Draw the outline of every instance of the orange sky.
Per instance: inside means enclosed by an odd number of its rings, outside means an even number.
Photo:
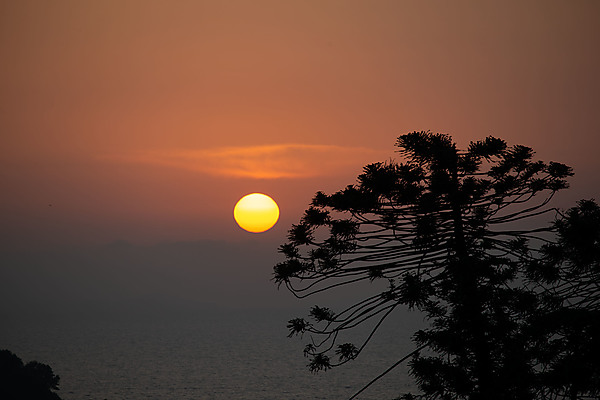
[[[249,234],[237,227],[231,215],[235,202],[246,193],[261,191],[271,195],[281,205],[281,219],[273,230],[263,234],[266,239],[281,242],[290,224],[297,221],[316,190],[334,191],[352,182],[365,163],[392,158],[396,136],[416,129],[451,133],[462,146],[491,134],[535,149],[541,159],[569,163],[577,172],[568,199],[599,197],[600,89],[600,2],[594,1],[423,2],[419,1],[154,1],[150,0],[56,1],[0,1],[0,218],[2,247],[74,243],[102,243],[117,240],[145,243],[199,239],[244,240]]]

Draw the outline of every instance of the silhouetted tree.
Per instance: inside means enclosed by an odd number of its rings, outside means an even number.
[[[60,398],[53,390],[58,390],[59,376],[54,374],[50,366],[40,363],[36,361],[32,361],[24,365],[20,358],[8,350],[0,350],[0,399],[7,400],[60,400]]]
[[[557,234],[557,241],[543,246],[544,259],[540,263],[534,264],[533,274],[537,274],[539,270],[543,270],[546,284],[554,299],[545,312],[539,315],[537,322],[538,333],[546,337],[545,346],[540,346],[543,352],[539,376],[542,383],[542,390],[545,398],[567,398],[572,399],[600,397],[600,207],[592,200],[583,200],[559,217],[554,224]]]
[[[312,337],[304,351],[312,371],[325,370],[357,358],[382,323],[399,306],[422,310],[430,326],[413,335],[416,348],[410,359],[410,369],[422,394],[404,394],[404,399],[534,399],[554,395],[551,368],[558,373],[569,365],[569,355],[554,356],[548,341],[555,336],[558,326],[547,326],[553,315],[565,310],[561,290],[575,290],[559,283],[561,266],[549,259],[554,229],[560,230],[561,222],[551,227],[547,218],[557,211],[547,205],[556,192],[567,187],[566,178],[572,175],[571,169],[561,163],[534,161],[532,149],[524,146],[508,146],[503,140],[491,137],[470,144],[466,151],[460,151],[448,135],[425,132],[413,132],[399,137],[396,144],[405,162],[392,161],[367,165],[355,184],[331,195],[318,192],[299,223],[290,229],[287,243],[279,247],[286,260],[274,266],[274,280],[299,297],[361,282],[370,282],[375,293],[339,312],[315,305],[310,311],[310,318],[297,318],[289,321],[290,336],[308,334]],[[362,343],[339,343],[341,333],[369,320],[375,320],[373,329]],[[576,339],[565,333],[556,344],[572,349]],[[378,290],[377,281],[387,281],[385,290]],[[566,325],[572,334],[576,325]]]

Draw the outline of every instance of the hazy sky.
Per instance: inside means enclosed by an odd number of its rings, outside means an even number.
[[[1,249],[28,253],[68,246],[99,246],[119,240],[164,254],[164,243],[210,241],[235,244],[250,240],[266,248],[282,242],[291,223],[296,223],[316,190],[334,191],[352,182],[365,163],[393,158],[395,137],[413,130],[429,130],[451,134],[461,146],[490,135],[533,147],[540,159],[564,162],[574,167],[576,176],[562,206],[579,198],[600,197],[598,149],[600,142],[600,1],[330,1],[154,1],[150,0],[54,1],[0,1],[0,221]],[[280,204],[281,218],[275,229],[255,236],[239,229],[231,217],[234,204],[241,196],[254,191],[266,192]],[[259,271],[268,281],[271,264]],[[229,264],[235,273],[244,268]]]

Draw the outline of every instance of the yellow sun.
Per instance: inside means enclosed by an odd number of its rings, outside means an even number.
[[[247,231],[255,233],[263,232],[274,226],[279,217],[279,209],[275,201],[270,197],[264,194],[258,193],[253,193],[245,196],[240,199],[235,206],[234,211],[234,218],[240,227]]]

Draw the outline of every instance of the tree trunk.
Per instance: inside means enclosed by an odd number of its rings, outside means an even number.
[[[500,385],[495,384],[493,365],[491,358],[491,347],[486,338],[486,322],[483,314],[484,306],[478,281],[478,275],[476,261],[469,255],[465,238],[461,205],[459,197],[459,181],[455,170],[452,177],[454,193],[451,194],[451,201],[455,243],[454,248],[457,260],[453,273],[457,292],[457,307],[465,311],[457,314],[466,316],[463,321],[457,321],[460,326],[464,326],[464,332],[470,332],[472,337],[469,344],[474,355],[474,376],[477,382],[478,392],[473,395],[472,400],[488,400],[499,399],[503,396],[499,393]]]

